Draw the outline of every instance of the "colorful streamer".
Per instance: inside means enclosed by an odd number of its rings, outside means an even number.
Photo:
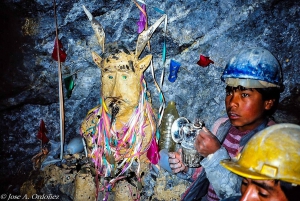
[[[165,107],[165,101],[164,96],[162,92],[161,88],[163,84],[165,67],[166,57],[166,42],[167,22],[167,16],[164,11],[158,8],[145,3],[145,1],[141,0],[136,0],[144,5],[141,6],[145,5],[146,5],[153,8],[156,11],[160,13],[165,15],[165,20],[164,27],[163,32],[164,30],[164,36],[162,52],[162,64],[163,68],[162,73],[160,79],[160,84],[158,85],[156,81],[154,71],[154,67],[152,62],[152,60],[150,65],[153,78],[158,91],[159,91],[159,99],[161,103],[158,113],[158,120],[157,127],[159,127],[161,123],[162,115],[163,112]],[[141,9],[143,8],[134,0],[133,1],[140,10],[140,22],[141,20],[141,14],[142,12],[144,17],[145,15],[147,20],[147,15],[145,10]],[[159,139],[159,130],[156,134],[157,139]],[[146,21],[145,29],[147,29],[147,23]],[[150,45],[148,41],[148,46],[150,51]]]
[[[89,117],[93,118],[95,113],[100,117],[96,125],[96,128],[88,128],[92,131],[93,147],[91,157],[93,160],[98,174],[103,177],[115,177],[109,181],[105,188],[107,190],[113,187],[116,181],[124,177],[124,173],[129,169],[135,160],[138,160],[141,155],[147,152],[147,156],[151,163],[157,164],[159,159],[158,148],[156,137],[156,129],[154,113],[151,105],[148,100],[145,80],[141,77],[141,85],[142,87],[139,104],[129,120],[120,131],[115,131],[114,127],[110,127],[111,116],[107,112],[106,106],[104,100],[101,100],[101,107],[96,109],[90,113],[90,115],[87,119],[89,122]],[[148,144],[144,144],[146,135],[145,130],[146,126],[151,128],[151,138]],[[135,175],[139,175],[139,167]]]
[[[141,8],[140,14],[140,18],[138,22],[137,21],[138,27],[138,33],[142,33],[140,32],[144,31],[145,28],[147,23],[146,7],[147,6],[143,4]]]

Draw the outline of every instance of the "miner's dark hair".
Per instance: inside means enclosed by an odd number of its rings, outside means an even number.
[[[276,180],[276,182],[280,182],[280,186],[285,195],[288,200],[289,201],[299,201],[300,195],[300,185],[294,185],[290,183],[282,181]]]
[[[273,87],[269,87],[271,88],[255,88],[262,96],[263,100],[270,100],[275,99],[273,107],[269,110],[266,111],[267,116],[271,117],[275,112],[277,109],[280,97],[281,89],[279,88]]]

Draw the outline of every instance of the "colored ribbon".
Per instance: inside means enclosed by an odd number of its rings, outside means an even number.
[[[154,114],[152,107],[148,100],[146,87],[146,83],[143,77],[141,79],[141,91],[139,104],[129,120],[119,132],[110,127],[111,116],[107,112],[107,108],[103,99],[101,99],[101,108],[96,108],[87,119],[94,117],[94,114],[98,114],[100,117],[95,128],[87,128],[92,131],[93,139],[92,159],[93,159],[98,174],[105,177],[113,177],[106,186],[106,189],[113,187],[115,182],[119,180],[123,175],[131,166],[135,160],[139,161],[139,157],[143,154],[147,152],[147,156],[151,163],[157,164],[159,159],[158,148],[156,140],[156,128]],[[146,135],[145,130],[149,125],[151,129],[151,136],[150,141],[145,144],[144,143]],[[115,167],[114,161],[118,162],[118,167],[116,168],[121,170],[114,178],[113,174]],[[138,167],[136,174],[138,176],[140,167]],[[125,153],[121,153],[120,150],[125,151]],[[124,145],[127,145],[126,149],[124,149]],[[117,160],[112,160],[113,157]]]

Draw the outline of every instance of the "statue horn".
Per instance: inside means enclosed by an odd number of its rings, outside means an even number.
[[[150,39],[152,35],[156,29],[166,17],[166,14],[164,14],[161,18],[154,23],[149,29],[142,32],[139,36],[137,42],[135,55],[137,56],[135,57],[139,57],[139,56],[143,50],[147,43]]]
[[[92,15],[86,8],[83,4],[83,9],[85,12],[89,20],[90,22],[91,20],[91,24],[97,38],[99,44],[102,48],[102,52],[104,53],[105,36],[105,34],[104,30],[102,26]]]

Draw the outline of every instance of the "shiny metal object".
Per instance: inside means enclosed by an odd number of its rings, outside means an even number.
[[[195,119],[194,123],[190,123],[189,120],[183,117],[179,117],[181,118],[176,119],[172,125],[171,132],[172,138],[176,143],[180,143],[182,148],[182,155],[181,153],[182,160],[185,165],[189,167],[199,167],[200,165],[200,161],[204,158],[197,151],[194,146],[194,143],[197,136],[199,132],[199,130],[201,130],[204,125],[205,124],[198,119]]]

